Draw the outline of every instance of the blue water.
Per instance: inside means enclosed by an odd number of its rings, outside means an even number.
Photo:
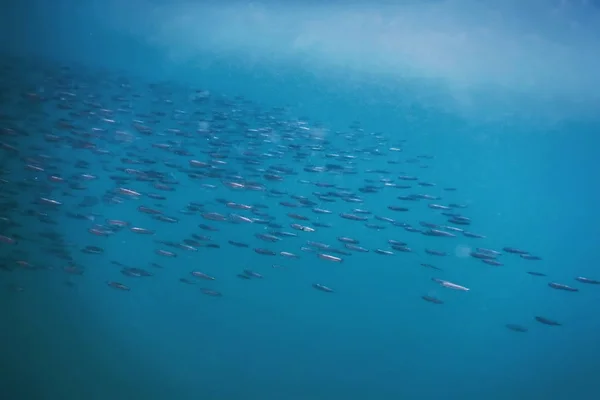
[[[329,5],[272,3],[249,5],[190,2],[78,2],[65,0],[21,2],[2,11],[3,53],[17,65],[31,59],[42,69],[61,64],[126,76],[137,82],[170,82],[183,88],[202,87],[216,95],[241,95],[265,108],[287,106],[291,115],[319,122],[331,130],[344,130],[356,119],[368,130],[405,140],[412,154],[434,154],[431,169],[419,171],[424,179],[459,188],[448,200],[469,204],[468,214],[487,237],[484,248],[523,247],[543,257],[539,267],[555,281],[575,285],[575,275],[600,279],[596,254],[600,240],[598,206],[600,177],[597,72],[600,37],[595,29],[600,11],[589,5],[532,2],[530,7],[504,2],[494,10],[464,2],[401,3],[404,9],[382,4]],[[0,274],[0,284],[24,287],[23,292],[0,290],[0,399],[274,399],[297,400],[344,399],[596,399],[600,390],[599,287],[579,285],[580,293],[553,291],[546,282],[524,273],[532,264],[518,258],[500,269],[484,268],[456,256],[442,262],[451,273],[443,276],[472,288],[469,293],[447,293],[431,285],[431,271],[414,268],[421,256],[386,258],[356,255],[341,268],[303,258],[284,271],[265,269],[265,259],[224,248],[178,259],[154,277],[133,283],[131,292],[110,291],[103,282],[123,279],[109,261],[142,266],[157,260],[145,237],[116,237],[108,244],[82,236],[81,221],[60,220],[60,231],[76,246],[104,243],[103,257],[75,256],[87,269],[75,287],[66,287],[61,271],[16,271]],[[202,296],[179,283],[176,278],[192,267],[217,275],[246,268],[266,271],[264,280],[249,282],[227,277],[219,285],[223,298]],[[180,210],[191,198],[226,197],[231,193],[222,188],[209,194],[184,188],[169,196],[169,207]],[[118,216],[101,203],[92,211],[140,225],[145,218],[128,205]],[[185,236],[201,220],[197,219],[162,229],[165,236]],[[221,240],[242,240],[253,231],[233,225],[219,233]],[[430,52],[408,51],[406,60],[394,52],[415,31],[414,43]],[[315,272],[337,291],[331,297],[310,288]],[[15,88],[41,85],[23,64],[23,82],[15,82]],[[35,244],[23,245],[32,260],[42,264],[45,256]],[[446,296],[446,303],[437,307],[418,298],[427,293]],[[355,224],[336,221],[335,233],[352,236]],[[559,320],[564,326],[550,327],[534,322],[535,314]],[[21,236],[35,237],[41,227],[32,223],[20,229]],[[526,324],[530,331],[521,335],[503,327],[508,323]],[[487,41],[474,39],[491,14]],[[306,194],[307,189],[289,179],[284,189]],[[319,44],[293,50],[301,35]],[[411,236],[413,246],[422,250],[430,240]],[[380,194],[370,206],[385,207],[391,200]],[[11,160],[10,176],[19,176],[20,161]],[[111,182],[101,181],[93,189],[102,194]],[[24,194],[14,199],[26,208],[31,199]],[[455,48],[439,37],[456,34]],[[366,244],[375,249],[377,236],[363,237]],[[456,242],[438,246],[454,254]],[[64,149],[56,157],[69,158],[71,153]],[[261,201],[260,195],[251,194],[249,201]],[[279,218],[288,210],[273,210]],[[251,24],[242,17],[254,14]]]

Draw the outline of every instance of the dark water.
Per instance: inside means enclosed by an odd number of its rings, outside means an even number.
[[[2,128],[18,128],[26,134],[2,134],[2,142],[20,151],[2,150],[2,217],[21,226],[2,227],[1,235],[22,237],[15,245],[0,245],[0,326],[2,399],[53,399],[596,399],[597,394],[600,285],[580,283],[574,277],[600,278],[595,255],[598,248],[598,123],[594,47],[596,10],[592,5],[503,6],[491,11],[463,3],[404,4],[402,9],[371,5],[219,4],[139,2],[35,2],[15,4],[2,14],[3,56]],[[299,236],[273,244],[260,241],[253,234],[271,230],[261,225],[206,221],[199,212],[180,213],[192,201],[204,204],[204,211],[256,217],[253,213],[226,208],[217,198],[243,204],[262,203],[275,222]],[[214,164],[215,136],[225,140],[218,148],[230,169],[247,180],[259,180],[265,191],[230,190],[222,183],[236,180],[221,174],[194,181],[181,169],[164,167],[164,160],[186,165],[191,158]],[[215,113],[236,114],[251,127],[293,126],[290,142],[307,148],[320,142],[300,126],[330,141],[322,152],[313,149],[301,158],[274,129],[261,141],[246,135],[246,128],[223,128]],[[112,96],[123,95],[123,78],[132,86],[125,96],[135,113],[105,114],[114,124],[90,114],[75,116],[58,107],[62,90],[76,93],[75,110],[89,110],[82,97],[94,94],[104,110],[122,107]],[[134,181],[120,186],[108,177],[124,173],[117,168],[153,169],[180,183],[161,201],[146,198],[154,182]],[[300,249],[310,240],[342,248],[336,236],[354,237],[371,252],[340,256],[344,263],[330,263]],[[374,219],[374,215],[390,217],[426,231],[420,221],[481,233],[486,239],[431,237]],[[282,158],[258,158],[260,167],[283,165],[297,173],[277,182],[266,181],[240,159],[244,150],[260,153],[282,151]],[[157,256],[158,240],[179,242],[195,233],[209,235],[220,248],[198,247],[197,253],[177,249],[178,258]],[[537,262],[504,252],[496,268],[468,255],[476,246],[499,251],[506,246],[521,248],[543,258]],[[154,236],[136,235],[125,229],[100,238],[87,230],[114,218],[157,231]],[[313,193],[331,191],[299,181],[326,182],[364,198],[364,203],[319,200]],[[356,159],[335,162],[356,170],[357,174],[307,173],[305,167],[325,164],[329,153],[353,155]],[[473,220],[470,226],[453,225],[429,203],[466,205],[457,212]],[[65,138],[56,144],[44,134],[67,138],[103,128],[104,132],[88,140],[109,155],[83,149]],[[292,209],[279,205],[292,195],[305,196],[333,214],[316,216],[308,206]],[[133,115],[163,111],[150,136],[132,128]],[[98,176],[79,190],[46,183],[49,175],[58,174],[78,183],[82,173]],[[379,231],[338,216],[355,208],[369,210],[368,222],[384,225]],[[49,242],[38,234],[50,231],[58,235],[69,260],[48,253]],[[161,223],[135,209],[143,204],[180,219],[176,224]],[[166,129],[180,128],[172,110],[184,110],[192,137],[181,138]],[[390,249],[389,238],[407,242],[414,252],[377,255],[375,249]],[[125,277],[112,261],[152,272],[152,277]],[[333,225],[310,233],[292,230],[289,223],[312,224],[316,221]],[[297,253],[300,259],[258,255],[252,247]],[[175,156],[151,145],[168,141],[191,156]],[[440,199],[402,202],[396,196],[425,193]],[[210,91],[209,103],[191,102],[197,88]],[[469,287],[468,293],[441,286],[432,277]],[[125,165],[122,157],[157,160],[153,165]],[[112,192],[123,186],[143,194],[136,200]],[[382,188],[382,179],[412,186],[406,190]],[[39,204],[40,196],[63,202],[59,210]],[[414,175],[434,188],[400,180],[400,175]],[[550,281],[580,289],[575,293],[549,288]],[[217,278],[211,282],[191,277],[190,271],[201,271]],[[245,268],[260,273],[264,278],[239,279]],[[374,193],[359,192],[369,178],[379,189]],[[80,252],[89,245],[103,247],[101,256]],[[120,281],[132,290],[119,292],[105,282]],[[400,216],[386,207],[399,204],[411,209]],[[290,211],[311,217],[309,223],[288,218]],[[56,126],[61,117],[77,126],[69,131]],[[561,323],[553,327],[534,320],[540,315]],[[221,298],[203,295],[201,286],[221,292]],[[333,288],[334,294],[313,289],[314,282]],[[425,248],[448,252],[444,258],[428,255]],[[70,264],[82,269],[82,276],[64,272]],[[202,231],[199,223],[219,227],[217,232]],[[442,305],[422,300],[422,295],[444,300]],[[269,195],[271,188],[289,193],[278,198]],[[228,240],[248,243],[249,249],[229,245]],[[85,195],[94,200],[92,205],[78,207]],[[506,324],[517,324],[528,332],[508,330]],[[87,216],[84,220],[67,217],[69,211]],[[49,98],[40,103],[25,93]],[[180,277],[198,281],[195,285],[183,284]],[[42,166],[45,171],[27,169],[27,165]]]

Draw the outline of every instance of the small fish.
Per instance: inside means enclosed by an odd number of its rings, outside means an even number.
[[[442,271],[442,269],[431,264],[425,263],[421,263],[420,265],[426,268],[428,268],[436,270]]]
[[[438,283],[442,286],[448,288],[461,291],[469,291],[470,289],[466,287],[453,283],[452,282],[436,278],[432,278],[432,280]]]
[[[471,232],[465,231],[463,231],[463,235],[466,237],[472,238],[476,238],[481,239],[486,237],[486,236],[479,234]]]
[[[542,316],[535,316],[534,319],[539,322],[546,325],[555,326],[561,326],[562,324],[558,322]]]
[[[428,302],[430,302],[436,304],[441,304],[445,303],[441,300],[435,297],[427,295],[423,295],[425,296],[422,296],[422,299]]]
[[[130,291],[130,288],[127,286],[121,283],[113,281],[108,281],[107,284],[109,286],[116,289],[124,291]]]
[[[121,270],[121,273],[125,275],[125,276],[134,277],[147,277],[152,276],[152,274],[144,269],[132,267],[126,267]]]
[[[206,288],[201,288],[200,290],[202,294],[213,297],[222,297],[222,293],[218,291]]]
[[[243,272],[243,274],[249,277],[253,278],[257,278],[262,279],[263,277],[264,276],[260,274],[251,270],[247,269],[246,268]]]
[[[324,260],[339,263],[343,262],[343,259],[332,255],[323,253],[319,253],[318,256],[318,257]]]
[[[481,248],[479,247],[475,249],[477,250],[476,251],[481,254],[486,254],[491,257],[495,258],[501,256],[502,254],[501,252],[494,250],[485,248]]]
[[[430,255],[437,256],[447,256],[448,254],[447,252],[430,249],[425,249],[425,252]]]
[[[82,252],[89,254],[102,254],[104,251],[103,247],[102,249],[101,247],[88,245],[82,249]]]
[[[275,256],[276,254],[275,252],[267,249],[261,248],[255,248],[254,251],[258,254],[271,256]]]
[[[527,271],[528,274],[535,276],[544,277],[548,275],[545,274],[540,272],[532,271]]]
[[[348,243],[347,242],[344,246],[346,249],[358,252],[367,253],[369,252],[369,250],[365,248],[354,244]]]
[[[446,237],[456,237],[456,235],[452,233],[436,229],[430,229],[421,233],[427,236]]]
[[[375,253],[377,254],[389,256],[394,255],[394,252],[388,250],[380,249],[375,249],[374,252]]]
[[[548,283],[548,286],[555,289],[573,292],[577,292],[580,290],[579,289],[571,287],[567,285],[553,282],[549,282],[551,283]]]
[[[528,332],[528,329],[525,327],[521,325],[515,324],[506,324],[505,326],[506,328],[515,332],[518,332],[523,333]]]
[[[528,252],[517,248],[511,247],[504,247],[503,250],[508,253],[516,254],[520,255],[521,254],[527,254]]]
[[[326,286],[321,284],[316,283],[312,285],[315,289],[325,292],[329,293],[333,293],[335,291],[329,287]]]
[[[482,259],[481,261],[489,265],[496,266],[503,266],[504,264],[494,259]]]
[[[353,238],[347,237],[339,237],[337,238],[340,242],[344,243],[353,244],[358,244],[359,242],[359,240]]]
[[[575,279],[580,282],[582,283],[593,284],[600,284],[600,280],[598,280],[582,277],[576,277]]]
[[[314,232],[315,230],[315,229],[308,226],[297,224],[294,223],[289,226],[294,229],[306,232]]]
[[[197,278],[208,280],[215,280],[215,278],[214,277],[199,271],[193,271],[192,270],[191,275]]]
[[[543,259],[541,257],[529,254],[520,254],[520,257],[524,259],[529,260],[538,261]]]

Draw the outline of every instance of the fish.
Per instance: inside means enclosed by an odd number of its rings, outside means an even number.
[[[431,264],[425,263],[421,263],[420,265],[426,268],[434,269],[435,270],[442,271],[442,269]]]
[[[561,326],[562,324],[554,320],[541,316],[535,316],[534,319],[539,322],[546,325],[555,326]]]
[[[334,290],[327,286],[320,284],[316,283],[312,285],[317,290],[329,293],[334,293]]]
[[[549,287],[560,290],[572,292],[577,292],[580,290],[564,284],[563,284],[552,282],[551,282],[547,284]]]
[[[446,237],[451,238],[456,237],[456,235],[452,233],[436,229],[430,229],[422,233],[423,234],[429,236]]]
[[[460,291],[470,291],[470,289],[464,286],[459,285],[446,280],[436,278],[432,278],[433,281],[439,284],[444,287]]]
[[[520,254],[520,257],[523,259],[535,261],[543,260],[542,259],[540,256],[533,255],[526,253],[528,254]]]
[[[126,276],[133,277],[148,277],[153,276],[153,274],[141,268],[131,267],[126,267],[122,269],[121,268],[121,273]]]
[[[400,280],[388,282],[400,292],[408,285],[417,287],[430,279],[442,287],[468,293],[471,288],[431,276],[443,269],[423,261],[439,256],[452,280],[473,282],[473,290],[484,291],[490,279],[472,279],[480,274],[492,278],[494,273],[522,274],[521,263],[532,261],[543,271],[546,258],[527,250],[533,242],[526,238],[504,247],[482,216],[496,211],[484,203],[473,213],[468,196],[443,173],[448,166],[442,158],[395,132],[377,132],[359,120],[336,129],[287,109],[172,81],[156,82],[105,70],[46,62],[0,62],[0,98],[10,105],[0,111],[0,210],[0,277],[10,276],[16,288],[29,282],[22,272],[47,285],[81,279],[122,300],[109,288],[130,292],[129,281],[137,293],[151,294],[159,284],[165,296],[174,296],[180,291],[244,301],[259,290],[293,286],[310,293],[309,282],[327,281],[332,287],[314,282],[311,288],[328,293],[354,294],[362,276],[383,280],[406,272]],[[402,301],[450,305],[455,300],[426,295]],[[459,267],[463,256],[503,269]],[[582,291],[600,282],[577,275]],[[522,333],[527,328],[498,321],[497,326]],[[552,282],[549,287],[569,292],[580,289]],[[456,303],[455,312],[468,312],[467,305]],[[543,283],[531,278],[526,284],[536,288]],[[532,276],[545,277],[545,272],[524,271]],[[447,306],[426,312],[449,312]],[[47,279],[47,274],[60,274],[60,279]]]
[[[262,279],[263,277],[263,275],[257,272],[247,269],[246,268],[243,272],[243,274],[249,277],[254,278]]]
[[[472,238],[483,239],[487,237],[481,234],[476,233],[467,231],[464,231],[462,232],[465,237]]]
[[[494,259],[485,258],[481,260],[484,264],[485,263],[489,265],[496,266],[503,266],[504,264]]]
[[[428,302],[435,304],[441,304],[445,303],[441,300],[435,297],[427,295],[423,295],[425,296],[422,296],[422,299]]]
[[[580,276],[575,278],[576,280],[582,283],[591,284],[600,284],[600,280],[597,280]]]
[[[191,274],[193,277],[202,279],[214,281],[215,279],[216,278],[200,271],[192,271]]]
[[[528,332],[528,329],[522,325],[509,323],[505,325],[506,328],[512,331],[522,333]]]
[[[341,257],[339,257],[324,253],[320,253],[319,252],[318,257],[324,260],[333,262],[340,263],[344,261]]]
[[[219,291],[207,288],[200,288],[200,292],[205,295],[212,297],[221,297],[224,295]]]
[[[106,282],[108,286],[112,287],[112,288],[124,291],[130,291],[130,288],[127,286],[121,283],[113,281],[109,281],[107,282]]]
[[[504,251],[508,253],[516,254],[520,255],[522,254],[526,254],[529,252],[513,247],[504,247],[503,250]]]
[[[448,254],[447,252],[433,249],[427,249],[426,247],[425,251],[427,254],[435,256],[447,256]]]
[[[548,275],[545,274],[540,272],[532,271],[527,271],[528,274],[535,276],[544,277]]]

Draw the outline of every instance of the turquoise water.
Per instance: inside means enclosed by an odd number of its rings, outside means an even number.
[[[0,274],[2,362],[0,384],[4,399],[500,399],[597,399],[600,348],[597,344],[600,321],[595,310],[600,300],[600,286],[578,284],[579,294],[552,290],[545,283],[553,281],[575,285],[574,276],[600,279],[595,255],[598,247],[598,130],[594,40],[595,8],[552,7],[564,20],[539,13],[539,2],[527,9],[508,4],[497,12],[508,13],[506,25],[490,24],[489,40],[453,47],[423,28],[451,10],[457,14],[434,25],[469,36],[476,27],[468,22],[490,14],[475,6],[471,19],[465,2],[447,10],[433,1],[427,10],[406,2],[407,14],[377,6],[262,5],[250,24],[236,16],[251,14],[247,6],[213,6],[210,10],[199,3],[134,2],[129,4],[37,1],[11,7],[2,15],[5,59],[23,74],[11,85],[16,92],[44,86],[28,71],[67,64],[83,71],[107,71],[108,76],[127,76],[135,83],[170,82],[177,98],[186,98],[186,87],[205,87],[212,95],[243,96],[264,108],[287,107],[289,115],[320,123],[332,131],[344,130],[357,119],[367,131],[382,132],[393,141],[406,139],[407,153],[435,155],[429,169],[418,172],[424,179],[460,189],[448,200],[468,204],[468,214],[487,237],[483,248],[522,247],[544,258],[535,266],[549,276],[542,279],[525,274],[531,264],[518,258],[497,269],[483,268],[460,256],[437,261],[453,273],[442,276],[470,287],[470,293],[447,293],[431,285],[432,272],[416,268],[424,254],[388,258],[354,255],[340,267],[325,263],[316,270],[314,258],[302,258],[284,272],[270,269],[271,262],[226,248],[176,260],[154,277],[132,283],[130,293],[110,290],[103,281],[124,279],[109,261],[141,266],[157,261],[145,238],[112,238],[101,257],[73,256],[87,271],[69,288],[61,271],[16,270]],[[198,268],[218,274],[250,267],[266,275],[264,280],[248,282],[228,277],[219,282],[222,298],[205,297],[177,282],[179,271]],[[61,218],[57,228],[75,248],[91,244],[81,221]],[[168,203],[176,212],[195,196],[201,201],[231,195],[222,188],[216,194],[182,189],[170,194]],[[335,235],[359,236],[373,249],[390,234],[359,232],[352,223],[336,221]],[[409,52],[409,61],[386,53],[400,50],[401,36],[415,30],[414,42],[431,49],[427,57],[420,51]],[[21,211],[31,207],[30,190],[2,195],[20,205],[11,218],[21,221]],[[299,34],[329,39],[291,53],[286,50]],[[16,181],[24,177],[22,160],[6,156],[3,171]],[[34,262],[43,263],[46,257],[34,240],[18,244]],[[185,236],[199,218],[162,229],[165,236]],[[33,240],[44,227],[24,218],[18,234]],[[216,235],[223,241],[252,234],[233,224]],[[323,296],[309,287],[316,275],[337,292]],[[16,100],[5,107],[25,120],[35,113]],[[286,191],[308,195],[312,192],[291,179],[283,185]],[[388,194],[378,194],[368,205],[377,210],[392,202]],[[418,297],[425,294],[445,296],[446,303],[437,308]],[[533,321],[535,314],[559,320],[564,326],[550,327]],[[108,219],[115,209],[100,203],[90,210]],[[391,15],[405,15],[406,31],[393,29]],[[431,239],[407,235],[415,249],[427,247]],[[523,335],[504,328],[505,323],[523,324],[530,330]],[[537,34],[537,39],[509,48],[499,45]],[[550,55],[558,48],[574,62],[563,64]],[[131,206],[131,214],[119,216],[139,225],[143,219]],[[100,179],[93,192],[99,196],[112,184]],[[70,150],[51,148],[55,157],[70,160]],[[463,243],[449,242],[439,246],[453,254]],[[579,23],[579,29],[564,30],[567,21]],[[248,201],[273,202],[252,193]],[[370,43],[355,46],[360,32]],[[492,73],[496,53],[504,61]],[[287,210],[273,209],[273,214],[282,219]],[[493,61],[474,62],[478,54]],[[21,292],[7,289],[16,285],[25,289]],[[342,185],[356,184],[350,177]]]

